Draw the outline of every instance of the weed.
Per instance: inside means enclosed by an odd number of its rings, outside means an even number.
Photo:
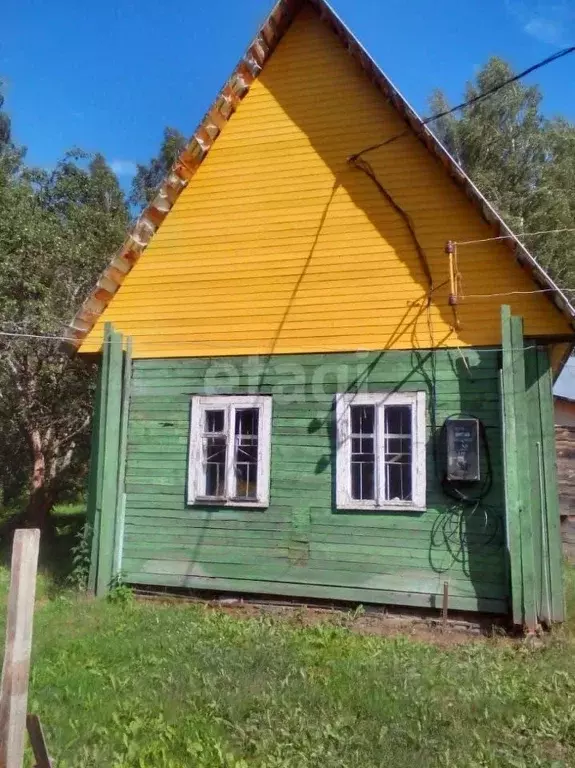
[[[67,578],[67,584],[72,588],[82,592],[87,591],[90,566],[92,535],[92,528],[87,521],[82,529],[76,534],[76,541],[71,549],[72,569]]]
[[[134,600],[134,594],[132,588],[124,582],[124,576],[122,573],[118,573],[114,578],[111,584],[110,589],[107,595],[108,603],[124,605],[131,604]]]

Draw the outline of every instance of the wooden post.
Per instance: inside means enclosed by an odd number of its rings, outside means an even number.
[[[449,583],[445,580],[443,587],[443,594],[442,617],[442,623],[444,631],[447,627],[448,613],[449,589]]]
[[[565,599],[563,583],[563,568],[557,476],[552,385],[552,374],[547,350],[539,350],[538,362],[542,443],[543,487],[545,498],[545,515],[544,528],[546,540],[546,550],[549,561],[549,584],[551,604],[551,621],[562,622],[565,618]]]
[[[26,721],[27,728],[30,741],[36,764],[34,768],[52,768],[52,763],[47,748],[41,724],[37,715],[28,715]]]
[[[518,489],[520,512],[519,511],[523,592],[524,627],[530,632],[535,630],[538,622],[536,600],[535,558],[530,466],[530,451],[527,415],[528,410],[526,392],[526,373],[523,328],[523,319],[519,317],[511,317],[511,334],[514,386],[513,399],[516,415],[516,442]]]
[[[96,595],[104,595],[109,589],[113,575],[114,553],[114,539],[116,523],[119,454],[120,448],[120,430],[122,399],[122,364],[123,360],[122,337],[107,324],[105,337],[107,344],[107,378],[102,394],[102,412],[105,419],[104,428],[104,442],[102,446],[102,460],[100,501],[99,544],[96,583]]]
[[[97,389],[92,424],[92,435],[90,461],[90,472],[88,490],[88,497],[87,520],[92,529],[91,560],[88,584],[89,593],[96,593],[100,538],[100,526],[101,518],[103,465],[105,437],[107,391],[108,387],[109,347],[110,326],[106,323],[104,334]]]
[[[25,740],[29,672],[37,566],[40,536],[40,530],[17,530],[14,537],[11,567],[11,578],[8,602],[5,649],[0,692],[0,768],[22,768]]]
[[[118,472],[116,502],[116,516],[114,540],[114,547],[113,578],[121,574],[124,530],[125,508],[125,476],[127,455],[128,427],[132,365],[132,340],[128,337],[124,354],[120,429],[118,463]]]
[[[520,512],[517,441],[516,432],[516,413],[514,401],[513,349],[511,327],[511,311],[509,306],[503,306],[501,311],[502,321],[502,354],[501,393],[503,424],[503,443],[505,486],[505,509],[507,556],[510,579],[512,616],[513,623],[518,626],[523,626],[523,588],[521,559]]]
[[[513,623],[531,632],[535,630],[538,622],[536,561],[534,544],[535,540],[532,477],[528,408],[530,403],[526,389],[526,365],[522,318],[512,316],[509,306],[502,306],[502,350],[501,395],[503,414],[505,504],[507,531],[507,544],[511,582],[511,598]]]

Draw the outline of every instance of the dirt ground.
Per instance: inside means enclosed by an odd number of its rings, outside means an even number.
[[[480,617],[470,614],[453,613],[444,624],[438,611],[397,611],[382,607],[359,607],[339,606],[236,597],[207,597],[177,596],[145,592],[137,592],[139,598],[174,603],[196,603],[238,618],[253,618],[261,616],[270,616],[296,626],[308,627],[323,624],[345,627],[356,633],[389,637],[404,636],[443,647],[448,647],[488,638],[499,643],[516,643],[519,639],[507,633],[505,623],[497,617]]]

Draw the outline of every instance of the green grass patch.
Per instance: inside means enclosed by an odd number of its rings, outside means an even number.
[[[494,638],[446,648],[403,637],[390,638],[361,635],[332,622],[306,628],[270,616],[242,619],[197,605],[139,602],[128,598],[115,602],[87,600],[65,591],[44,593],[36,612],[29,710],[40,715],[57,766],[130,768],[294,768],[465,767],[575,766],[575,632],[570,624],[552,635],[539,649]],[[569,603],[575,608],[575,572],[568,569]],[[0,592],[7,593],[7,571],[0,569]]]

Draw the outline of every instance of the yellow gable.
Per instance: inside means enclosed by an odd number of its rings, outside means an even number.
[[[542,295],[532,293],[537,287],[500,241],[462,247],[458,254],[464,298],[460,300],[458,330],[449,303],[449,263],[444,251],[446,242],[490,238],[494,232],[439,162],[412,133],[368,156],[379,180],[410,219],[429,264],[436,289],[428,308],[428,282],[407,224],[366,175],[348,163],[348,156],[405,130],[405,123],[310,7],[303,8],[185,190],[81,347],[83,353],[100,348],[104,321],[133,338],[135,357],[173,357],[419,348],[500,344],[500,304],[511,303],[513,313],[524,316],[526,335],[559,335],[573,332],[562,314]],[[506,298],[485,294],[519,292]]]

